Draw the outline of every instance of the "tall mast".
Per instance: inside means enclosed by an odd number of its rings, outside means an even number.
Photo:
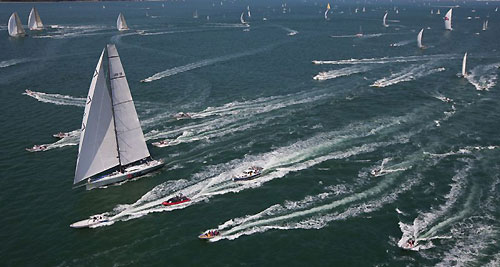
[[[110,72],[111,74],[110,67],[110,63],[109,61],[110,57],[108,52],[106,52],[108,60],[108,64],[107,68],[108,68],[107,80],[109,83],[109,91],[111,103],[111,107],[113,120],[114,126],[113,124],[113,129],[115,133],[116,145],[117,153],[118,155],[119,167],[118,167],[120,172],[123,172],[123,167],[121,163],[120,151],[118,139],[118,135],[116,129],[116,121],[115,114],[113,106],[114,106],[112,90],[113,90],[113,88],[110,81]],[[117,56],[112,56],[115,57]]]

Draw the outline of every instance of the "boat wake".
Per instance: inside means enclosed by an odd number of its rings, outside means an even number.
[[[283,177],[289,173],[306,169],[328,160],[335,159],[345,159],[359,154],[371,152],[381,147],[385,147],[394,143],[408,142],[406,138],[399,139],[389,142],[377,142],[369,144],[365,144],[364,138],[375,135],[386,129],[397,128],[405,118],[398,117],[375,120],[370,123],[361,123],[350,125],[338,131],[323,134],[259,155],[248,155],[242,159],[237,159],[230,162],[212,166],[201,172],[193,175],[193,179],[189,181],[183,180],[171,181],[158,186],[146,194],[134,204],[117,206],[110,217],[111,222],[136,218],[143,216],[149,213],[168,211],[187,207],[191,205],[208,199],[213,196],[239,192],[246,189],[258,187],[271,180]],[[249,167],[247,166],[259,166],[264,168],[262,176],[254,180],[243,182],[233,182],[231,179]],[[165,207],[160,203],[180,193],[187,196],[193,200],[182,205]],[[339,148],[349,146],[343,150]]]
[[[64,95],[56,94],[52,94],[40,92],[32,91],[27,91],[22,94],[32,97],[41,102],[54,104],[59,105],[64,105],[73,106],[84,107],[85,105],[85,98],[80,98]]]
[[[435,73],[444,71],[446,69],[442,67],[438,68],[433,68],[433,64],[415,64],[406,68],[399,72],[393,74],[389,77],[380,79],[374,82],[371,86],[374,87],[385,87],[404,82],[415,80]]]
[[[29,62],[33,60],[31,59],[25,58],[22,58],[18,59],[14,59],[2,61],[0,61],[0,68],[4,68],[12,66],[19,64]]]
[[[69,26],[55,25],[50,25],[46,32],[48,34],[40,35],[33,35],[33,38],[49,38],[56,39],[71,38],[97,35],[108,34],[110,30],[115,29],[109,26],[95,25]]]
[[[440,54],[436,55],[431,55],[398,57],[371,58],[361,59],[355,59],[337,60],[333,61],[333,60],[328,61],[314,60],[312,64],[323,64],[344,65],[367,64],[379,64],[398,63],[402,63],[423,61],[440,60],[455,59],[460,58],[456,55],[448,54]]]
[[[275,45],[270,45],[262,48],[251,50],[245,52],[228,55],[210,59],[208,59],[192,63],[182,66],[175,67],[155,74],[145,79],[141,80],[141,82],[150,82],[181,73],[192,70],[222,62],[223,62],[239,58],[253,55],[269,50],[276,46],[278,44],[273,44]]]
[[[471,168],[470,161],[467,166],[456,173],[452,178],[451,190],[444,197],[447,201],[438,207],[429,212],[421,214],[416,218],[414,219],[413,224],[406,224],[402,222],[398,222],[402,232],[402,236],[397,245],[403,248],[408,248],[407,244],[410,239],[415,240],[415,245],[409,249],[417,251],[434,247],[432,240],[452,238],[450,236],[438,234],[447,228],[457,221],[464,218],[467,214],[471,213],[474,208],[472,202],[476,195],[474,191],[469,194],[463,207],[458,213],[454,213],[453,210],[457,205],[467,186],[467,176]]]
[[[500,63],[494,63],[496,64],[482,65],[477,66],[472,69],[470,74],[466,75],[466,79],[478,90],[481,91],[485,90],[487,91],[494,86],[495,86],[498,78],[498,68],[500,67]]]
[[[321,193],[315,196],[308,196],[299,201],[286,201],[283,205],[277,204],[272,206],[259,213],[229,220],[217,227],[222,234],[210,241],[216,241],[224,239],[233,240],[245,235],[250,235],[256,233],[261,233],[273,229],[279,230],[302,229],[319,229],[325,227],[332,221],[345,220],[349,218],[355,217],[375,211],[386,205],[395,201],[398,195],[409,190],[415,185],[419,183],[421,179],[410,179],[397,187],[388,193],[383,193],[388,189],[397,181],[398,175],[392,174],[381,180],[374,186],[358,193],[354,193],[341,191],[340,193],[333,191]],[[397,164],[407,169],[411,167],[419,157],[415,157],[413,159]],[[381,194],[381,196],[367,202],[359,203],[360,201]],[[348,206],[342,211],[336,211],[339,207]],[[330,201],[330,203],[324,203]]]
[[[405,46],[414,42],[416,42],[412,39],[410,40],[406,40],[395,43],[390,44],[391,47],[396,47]]]
[[[321,72],[314,76],[313,79],[318,80],[325,80],[334,79],[339,77],[348,76],[359,73],[366,72],[374,68],[371,66],[352,66],[350,67],[343,68],[341,69],[333,70],[325,72]]]

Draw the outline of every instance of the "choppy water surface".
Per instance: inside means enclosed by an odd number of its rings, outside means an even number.
[[[238,21],[248,3],[243,2],[224,3],[146,2],[88,3],[48,3],[36,4],[47,30],[18,39],[8,38],[6,23],[12,11],[17,11],[24,23],[33,4],[0,4],[0,78],[2,115],[0,200],[1,236],[0,257],[6,266],[35,265],[215,265],[398,265],[498,265],[500,261],[498,204],[500,159],[499,113],[500,15],[492,4],[476,3],[454,8],[452,33],[443,30],[442,15],[430,14],[431,9],[445,14],[447,6],[400,5],[371,5],[337,5],[324,20],[325,3],[310,3],[250,3],[249,28]],[[72,187],[82,113],[92,74],[102,49],[109,42],[117,45],[152,156],[166,160],[168,166],[144,179],[90,191]],[[105,211],[111,216],[111,221],[93,229],[74,230],[68,224]],[[236,183],[230,179],[252,165],[264,167],[264,175],[252,181]],[[180,206],[165,207],[160,204],[180,192],[193,200]],[[409,236],[418,239],[420,251],[402,251],[397,242]],[[222,235],[207,243],[196,238],[204,230],[218,228]],[[118,12],[124,13],[131,31],[121,33],[114,29]],[[458,77],[464,52],[469,53],[467,78]],[[24,148],[46,143],[49,151],[29,154]],[[424,51],[417,48],[416,35],[424,27]],[[191,113],[193,119],[176,121],[172,116],[179,112]],[[166,148],[153,147],[150,143],[168,138],[171,142]],[[57,141],[50,135],[59,132],[71,132],[70,136]],[[389,27],[382,26],[382,18],[387,9]],[[378,177],[369,174],[375,168],[384,170]],[[485,19],[489,20],[489,30],[480,30]],[[25,89],[35,91],[31,96],[24,94]],[[192,18],[196,8],[200,17]]]

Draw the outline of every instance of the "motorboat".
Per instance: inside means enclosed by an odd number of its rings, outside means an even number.
[[[233,181],[242,181],[251,180],[260,176],[262,173],[263,167],[253,166],[243,171],[243,173],[242,174],[234,178],[233,177]]]

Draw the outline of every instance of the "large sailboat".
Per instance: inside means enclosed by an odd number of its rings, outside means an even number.
[[[33,6],[29,15],[28,22],[28,26],[30,30],[30,31],[34,31],[43,30],[44,28],[44,26],[42,22],[39,14],[36,8],[34,7]]]
[[[451,31],[452,29],[452,9],[450,9],[446,14],[444,18],[445,29]]]
[[[118,31],[124,31],[129,30],[128,26],[122,13],[119,13],[119,15],[117,19],[117,27]]]
[[[108,45],[102,52],[93,76],[88,95],[83,118],[79,146],[79,150],[74,179],[74,185],[86,180],[86,188],[91,189],[137,177],[161,168],[165,164],[160,160],[152,160],[146,144],[122,64],[115,45]],[[103,58],[107,51],[108,66],[106,75]]]
[[[25,31],[23,27],[20,19],[16,11],[10,16],[8,23],[8,32],[11,37],[21,37],[26,35]]]

